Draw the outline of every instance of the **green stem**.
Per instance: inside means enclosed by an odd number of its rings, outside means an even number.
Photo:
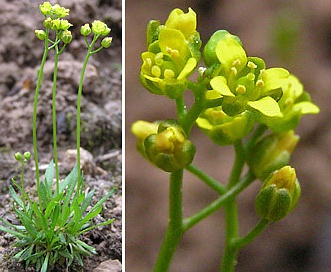
[[[25,192],[24,177],[25,167],[25,163],[23,162],[21,162],[21,187],[24,192]],[[26,195],[22,194],[22,200],[24,204],[25,207],[25,196]]]
[[[183,97],[182,97],[175,99],[176,105],[178,120],[178,122],[181,123],[187,112],[186,111],[186,107],[185,102]]]
[[[41,83],[43,77],[43,73],[44,67],[47,57],[49,51],[48,46],[48,42],[49,30],[47,27],[46,32],[46,36],[44,46],[44,51],[40,67],[38,71],[38,75],[35,92],[34,98],[33,111],[33,119],[32,123],[33,129],[32,127],[33,133],[33,141],[34,157],[36,172],[36,179],[38,195],[38,203],[41,203],[41,194],[39,189],[40,187],[40,183],[39,162],[38,156],[37,141],[37,111],[39,94]]]
[[[90,56],[95,53],[93,51],[92,53],[93,46],[96,41],[100,35],[95,35],[92,41],[89,45],[87,38],[85,36],[85,40],[88,47],[88,51],[85,58],[82,69],[80,77],[78,92],[77,99],[76,121],[76,140],[77,164],[78,174],[77,172],[78,182],[77,191],[81,190],[82,184],[81,180],[80,159],[80,146],[81,124],[81,104],[82,92],[85,74],[86,69]]]
[[[190,135],[191,130],[196,120],[199,116],[201,113],[203,109],[203,105],[205,100],[205,85],[201,83],[201,84],[194,83],[190,81],[188,81],[188,87],[192,90],[193,90],[195,101],[194,103],[185,116],[182,120],[181,125],[187,135]]]
[[[187,170],[196,176],[201,180],[207,185],[217,192],[221,195],[227,192],[227,189],[221,184],[216,180],[211,177],[195,166],[191,164],[192,165],[187,166],[186,169]]]
[[[183,233],[182,220],[182,188],[183,170],[179,170],[172,173],[170,177],[169,200],[169,221],[167,230],[153,271],[156,272],[164,272],[168,271],[170,265],[175,251],[181,239]]]
[[[221,272],[230,272],[234,271],[238,250],[232,246],[231,242],[239,236],[239,232],[238,211],[236,199],[237,198],[233,197],[226,203],[225,208],[225,246],[222,264],[221,265]],[[245,151],[240,140],[234,143],[235,151],[235,160],[229,181],[228,186],[229,190],[239,182],[242,171],[245,161]]]
[[[58,51],[58,46],[56,46],[55,49],[56,52],[54,62],[53,78],[52,97],[52,113],[53,133],[53,151],[55,168],[56,178],[56,195],[60,194],[59,193],[59,170],[58,163],[57,142],[57,126],[56,105],[56,100],[57,82],[58,62],[60,53]]]
[[[245,236],[241,238],[234,239],[232,242],[232,247],[238,249],[239,249],[247,245],[259,235],[263,232],[263,231],[269,224],[271,222],[266,219],[261,219],[254,228],[253,228],[251,232],[250,232]]]
[[[254,181],[255,177],[250,171],[246,176],[241,179],[238,183],[225,193],[216,200],[214,201],[210,204],[193,215],[183,220],[183,228],[184,232],[191,228],[201,221],[205,218],[217,211],[228,202],[228,201],[236,196],[242,191],[250,184]]]
[[[88,61],[90,56],[91,56],[90,51],[90,47],[89,50],[84,61],[83,67],[81,73],[79,86],[77,99],[77,103],[76,124],[76,139],[77,155],[77,159],[78,179],[78,192],[81,187],[81,179],[80,160],[80,146],[81,122],[80,115],[81,117],[81,103],[82,91],[85,73]]]

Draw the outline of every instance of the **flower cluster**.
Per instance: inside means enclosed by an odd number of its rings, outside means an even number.
[[[196,13],[191,9],[186,13],[179,9],[175,9],[170,14],[164,26],[157,21],[150,21],[147,28],[147,42],[148,50],[142,54],[143,63],[141,68],[140,79],[142,83],[150,92],[161,95],[165,95],[173,99],[180,97],[186,89],[187,79],[193,72],[199,62],[200,56],[199,50],[201,43],[199,34],[196,30]]]
[[[240,139],[249,134],[253,127],[254,122],[265,124],[273,131],[282,132],[293,129],[297,126],[300,119],[303,114],[314,114],[319,112],[318,107],[311,102],[308,94],[303,90],[303,86],[296,77],[283,68],[267,68],[263,60],[257,57],[247,57],[246,53],[239,38],[224,30],[221,30],[214,33],[206,45],[203,52],[204,61],[208,68],[204,72],[203,76],[210,78],[210,88],[206,93],[206,100],[222,99],[222,105],[212,110],[208,109],[202,113],[200,117],[197,121],[198,126],[212,138],[217,144],[232,144],[235,140]],[[228,123],[232,119],[235,124],[241,119],[241,123],[245,123],[250,124],[239,129],[237,125]],[[224,135],[233,135],[238,135],[235,137],[224,137]]]
[[[39,5],[40,12],[44,15],[45,19],[42,25],[46,28],[46,32],[43,30],[35,30],[35,33],[38,39],[43,40],[47,38],[48,29],[54,30],[57,34],[59,38],[64,44],[69,44],[72,40],[72,36],[71,31],[67,30],[73,25],[69,21],[63,18],[69,15],[70,10],[60,6],[59,4],[51,5],[49,1]]]
[[[89,24],[83,24],[85,25],[81,26],[80,33],[85,37],[92,33],[94,34],[96,38],[100,36],[106,36],[110,33],[111,29],[103,22],[99,20],[95,20],[92,24],[92,29]],[[112,37],[105,37],[101,42],[101,46],[105,48],[107,48],[111,45],[112,41]]]

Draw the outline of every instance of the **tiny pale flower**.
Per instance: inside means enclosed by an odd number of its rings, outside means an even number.
[[[109,34],[111,30],[107,26],[105,23],[99,20],[95,20],[92,24],[92,32],[96,35],[101,35],[105,36]]]
[[[50,15],[52,10],[52,4],[51,6],[50,2],[46,1],[48,2],[44,2],[44,3],[39,5],[39,9],[42,14],[46,16],[46,15]]]

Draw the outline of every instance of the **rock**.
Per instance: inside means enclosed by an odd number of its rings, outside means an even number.
[[[93,272],[121,272],[122,270],[122,264],[117,260],[108,260],[103,262],[98,266],[98,267],[93,270]]]
[[[105,175],[108,173],[107,172],[99,167],[94,163],[93,156],[91,153],[86,150],[82,148],[80,148],[81,166],[82,171],[83,169],[84,174],[92,175]],[[65,152],[64,156],[63,169],[64,172],[70,172],[76,164],[77,153],[77,149],[70,149]]]

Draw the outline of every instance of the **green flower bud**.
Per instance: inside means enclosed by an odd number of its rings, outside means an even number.
[[[36,37],[41,40],[45,40],[46,36],[46,32],[43,30],[35,30]]]
[[[219,145],[228,145],[232,144],[237,140],[241,139],[248,135],[252,130],[255,124],[253,113],[246,111],[238,115],[232,117],[226,114],[222,109],[222,107],[218,107],[216,108],[211,108],[204,111],[196,121],[200,129],[210,137],[212,141]]]
[[[82,26],[81,27],[80,31],[81,35],[86,36],[87,36],[91,33],[91,29],[88,23],[87,23]]]
[[[27,151],[28,152],[24,152],[23,156],[26,161],[28,161],[31,157],[31,153]]]
[[[48,2],[44,2],[44,3],[39,5],[39,9],[42,14],[46,16],[46,15],[50,15],[52,10],[52,4],[51,6],[50,2],[46,1]]]
[[[264,137],[255,144],[251,151],[248,155],[247,160],[248,164],[253,172],[259,179],[264,180],[269,174],[278,169],[288,164],[292,153],[297,144],[299,140],[299,136],[294,134],[294,131],[290,131],[283,133],[273,133]]]
[[[43,23],[43,26],[46,28],[51,28],[53,23],[53,20],[52,19],[48,17],[48,18],[45,19]]]
[[[14,155],[15,160],[21,162],[22,162],[22,154],[20,152],[16,152]]]
[[[99,20],[95,20],[92,24],[92,32],[96,35],[101,35],[105,36],[109,34],[111,30],[111,29],[107,27],[107,25],[103,22]]]
[[[105,38],[101,41],[101,45],[105,48],[111,47],[110,46],[112,42],[112,37],[107,37]]]
[[[295,169],[289,166],[285,166],[280,169],[274,172],[266,179],[255,200],[255,208],[258,215],[262,218],[266,219],[270,221],[277,221],[283,218],[294,209],[297,204],[300,197],[301,191],[300,185],[296,177]]]
[[[173,120],[168,120],[160,123],[150,123],[143,121],[139,121],[133,124],[132,131],[138,138],[137,148],[148,160],[158,167],[167,172],[172,172],[184,168],[192,162],[195,152],[195,147],[186,137],[181,127]]]
[[[195,147],[192,142],[186,139],[182,130],[178,127],[173,127],[171,126],[161,131],[159,128],[158,134],[150,135],[144,140],[144,144],[146,152],[148,159],[158,167],[167,172],[173,172],[177,170],[181,169],[185,167],[191,163],[194,157],[195,151]]]
[[[71,31],[67,30],[66,30],[62,32],[60,38],[61,39],[63,43],[67,44],[71,42],[72,40],[72,36]]]

